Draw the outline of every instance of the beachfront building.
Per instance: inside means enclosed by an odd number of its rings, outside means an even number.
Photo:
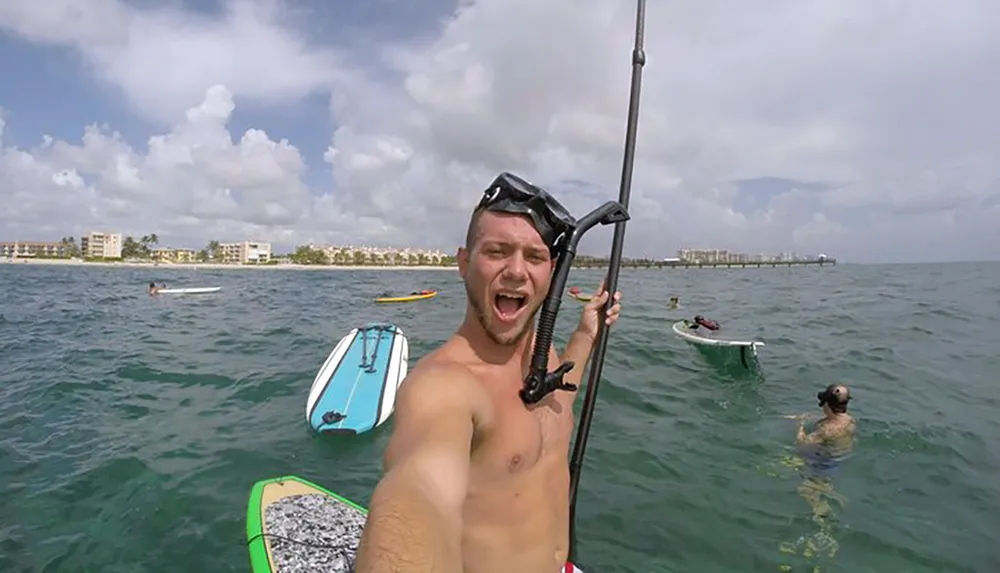
[[[431,265],[440,265],[442,260],[448,255],[438,250],[430,250],[405,248],[397,251],[397,257],[404,261],[403,264],[424,266]]]
[[[157,248],[152,250],[151,254],[154,261],[170,264],[173,263],[191,263],[197,261],[197,251],[193,249],[183,248]]]
[[[222,263],[239,264],[257,264],[268,263],[271,259],[271,243],[252,241],[243,241],[236,243],[219,243],[218,256]]]
[[[80,238],[81,253],[83,257],[94,258],[121,258],[123,241],[121,233],[96,232],[92,232]]]
[[[56,257],[64,257],[68,255],[68,245],[65,243],[32,241],[17,241],[13,242],[0,242],[0,258],[17,258]]]
[[[681,262],[692,264],[701,264],[726,263],[730,262],[730,253],[724,249],[679,249],[678,256]]]
[[[782,262],[786,263],[813,260],[809,257],[804,257],[792,252],[785,252],[778,254],[768,254],[764,253],[752,254],[733,252],[722,249],[680,249],[677,254],[681,262],[689,264],[729,264]]]
[[[322,251],[331,265],[375,265],[398,266],[439,265],[447,255],[443,252],[420,249],[346,245],[348,246],[326,245],[322,246],[309,244],[308,249]]]

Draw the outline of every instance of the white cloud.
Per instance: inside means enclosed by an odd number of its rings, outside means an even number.
[[[288,103],[317,91],[329,89],[338,69],[338,59],[333,50],[309,47],[297,31],[283,24],[281,5],[276,2],[231,1],[222,19],[185,12],[171,5],[145,10],[133,9],[120,0],[47,0],[43,2],[2,2],[0,6],[0,27],[29,40],[74,48],[81,53],[98,78],[121,90],[138,113],[153,120],[169,123],[181,119],[185,110],[198,102],[208,86],[221,84],[245,100],[275,105]]]
[[[54,141],[26,151],[7,149],[0,168],[20,200],[5,224],[28,226],[37,218],[69,222],[90,210],[89,226],[131,224],[203,237],[208,233],[261,236],[277,241],[365,239],[450,247],[459,241],[477,193],[502,169],[549,185],[576,212],[618,195],[635,10],[632,0],[483,0],[463,3],[433,38],[388,45],[363,68],[348,64],[341,49],[310,45],[283,21],[281,4],[236,2],[222,20],[196,16],[171,8],[143,12],[109,0],[80,7],[78,3],[6,3],[0,10],[0,27],[35,42],[57,43],[79,49],[99,77],[120,88],[139,113],[170,126],[168,134],[151,137],[146,150],[133,149],[107,129],[88,128],[80,145]],[[823,2],[706,0],[699,2],[649,1],[641,114],[627,250],[634,254],[668,254],[678,247],[703,245],[750,250],[794,250],[860,258],[920,258],[920,250],[946,257],[988,256],[987,244],[1000,244],[1000,212],[983,207],[1000,191],[1000,118],[992,109],[1000,94],[1000,5],[983,0],[958,3],[843,0]],[[225,123],[242,101],[291,106],[307,93],[329,89],[335,129],[324,159],[333,172],[331,189],[306,189],[307,166],[294,142],[272,141],[263,131],[249,130],[234,144]],[[776,189],[757,211],[740,211],[741,195],[733,180],[770,176],[831,184],[830,190]],[[603,230],[584,245],[598,252],[606,250],[610,233]]]
[[[78,233],[90,228],[122,228],[138,233],[153,229],[161,234],[179,233],[198,222],[195,236],[201,238],[225,231],[269,233],[298,223],[313,210],[313,198],[301,180],[305,165],[297,149],[286,141],[272,141],[264,131],[249,129],[237,143],[232,142],[225,125],[234,108],[230,92],[220,85],[209,89],[202,104],[187,111],[187,120],[175,126],[170,133],[151,137],[146,150],[134,150],[117,133],[89,125],[79,145],[49,139],[31,150],[5,149],[0,164],[0,177],[9,183],[5,198],[12,209],[3,212],[0,218],[10,228],[28,229],[37,221],[46,219],[69,222]]]

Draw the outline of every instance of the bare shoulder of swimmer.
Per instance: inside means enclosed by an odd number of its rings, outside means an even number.
[[[490,403],[488,397],[469,370],[463,366],[432,360],[418,365],[402,383],[396,400],[393,431],[383,457],[385,473],[374,492],[370,504],[369,514],[357,555],[357,573],[370,573],[386,571],[461,571],[461,542],[462,508],[467,490],[471,445],[476,426],[488,410]]]

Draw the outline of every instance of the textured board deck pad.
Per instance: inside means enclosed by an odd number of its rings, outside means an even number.
[[[383,424],[393,413],[397,388],[407,374],[409,349],[407,340],[398,326],[386,323],[372,323],[353,329],[338,342],[318,372],[311,386],[306,407],[306,419],[314,431],[361,434]]]
[[[345,573],[354,571],[354,560],[367,513],[364,508],[309,481],[292,475],[257,482],[251,491],[247,517],[247,533],[253,573]]]

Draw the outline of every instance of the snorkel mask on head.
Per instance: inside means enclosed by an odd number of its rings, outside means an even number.
[[[549,291],[541,309],[530,370],[519,395],[526,404],[536,403],[556,389],[576,391],[577,385],[563,383],[563,376],[573,368],[574,362],[566,361],[552,373],[547,372],[548,352],[551,347],[554,328],[569,272],[579,241],[586,232],[598,224],[606,225],[629,220],[629,214],[618,201],[609,201],[577,221],[563,206],[544,190],[508,172],[502,172],[484,193],[477,210],[524,215],[530,218],[556,261]]]
[[[499,175],[484,192],[481,200],[476,209],[494,212],[523,215],[528,216],[548,247],[553,258],[558,258],[567,236],[578,224],[576,220],[557,200],[542,189],[512,174],[505,172]]]
[[[846,412],[847,405],[851,398],[849,394],[841,395],[841,391],[836,384],[831,384],[824,390],[817,393],[818,406],[822,407],[825,405],[829,406],[832,411],[839,413]]]

